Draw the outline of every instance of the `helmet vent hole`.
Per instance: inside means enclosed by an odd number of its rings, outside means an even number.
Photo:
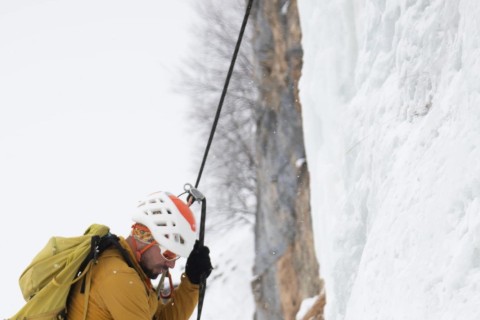
[[[157,215],[158,214],[162,214],[162,212],[158,210],[159,211],[152,211],[152,214]]]
[[[167,223],[165,222],[160,222],[155,224],[158,226],[161,227],[166,227],[167,225]]]
[[[172,222],[172,226],[175,227],[176,227],[176,223],[174,222]]]
[[[156,200],[154,199],[152,199],[148,202],[153,204],[156,203]]]
[[[141,207],[145,205],[145,202],[140,202],[138,206],[139,207]]]
[[[179,234],[174,234],[175,241],[180,243],[181,244],[185,244],[185,239]]]
[[[168,209],[167,212],[168,214],[172,214],[171,210]]]

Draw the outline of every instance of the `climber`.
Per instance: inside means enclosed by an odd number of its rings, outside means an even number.
[[[72,288],[67,306],[67,316],[69,320],[84,319],[84,312],[86,307],[86,319],[91,320],[113,319],[118,320],[142,319],[146,320],[155,319],[160,320],[167,319],[188,320],[193,312],[198,300],[199,285],[203,278],[208,277],[212,269],[208,247],[200,245],[196,240],[196,229],[195,218],[189,207],[180,199],[166,192],[155,192],[140,203],[132,218],[134,222],[131,233],[126,239],[120,237],[120,245],[125,248],[134,264],[134,268],[130,268],[118,250],[111,248],[100,254],[97,262],[86,276],[89,295],[87,299],[82,292],[82,281],[77,282]],[[174,268],[176,260],[181,257],[188,257],[185,270],[178,287],[172,290],[171,297],[164,303],[158,299],[157,293],[150,280],[156,278],[161,274],[168,273],[169,268]]]

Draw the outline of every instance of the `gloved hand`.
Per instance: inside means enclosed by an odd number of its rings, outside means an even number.
[[[209,253],[210,251],[208,247],[204,246],[201,247],[198,240],[197,240],[192,251],[187,259],[186,268],[186,274],[190,281],[194,284],[200,284],[203,275],[205,279],[210,275],[213,268],[210,259]]]

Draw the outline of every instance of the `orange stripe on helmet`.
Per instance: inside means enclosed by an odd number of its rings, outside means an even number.
[[[196,229],[196,223],[195,218],[192,212],[188,206],[180,199],[173,195],[170,194],[168,195],[178,209],[182,215],[188,222],[191,228],[195,233]]]

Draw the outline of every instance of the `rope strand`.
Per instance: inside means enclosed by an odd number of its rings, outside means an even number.
[[[217,109],[215,117],[200,168],[197,179],[195,184],[195,188],[198,188],[209,152],[220,116],[224,101],[226,95],[237,57],[246,27],[252,6],[253,0],[249,0],[244,17],[237,41],[223,89]],[[197,320],[200,320],[202,312],[206,286],[206,277],[202,277],[199,292],[199,299],[197,309]],[[206,199],[202,199],[202,212],[200,230],[200,237],[199,242],[202,247],[204,244],[205,225],[206,215]]]
[[[231,76],[232,75],[236,60],[243,37],[250,13],[253,1],[254,0],[249,0],[243,21],[233,55],[224,86],[219,103],[208,141],[200,168],[195,185],[195,188],[198,188],[200,182],[207,158],[213,139],[220,116],[224,101],[228,88]]]

